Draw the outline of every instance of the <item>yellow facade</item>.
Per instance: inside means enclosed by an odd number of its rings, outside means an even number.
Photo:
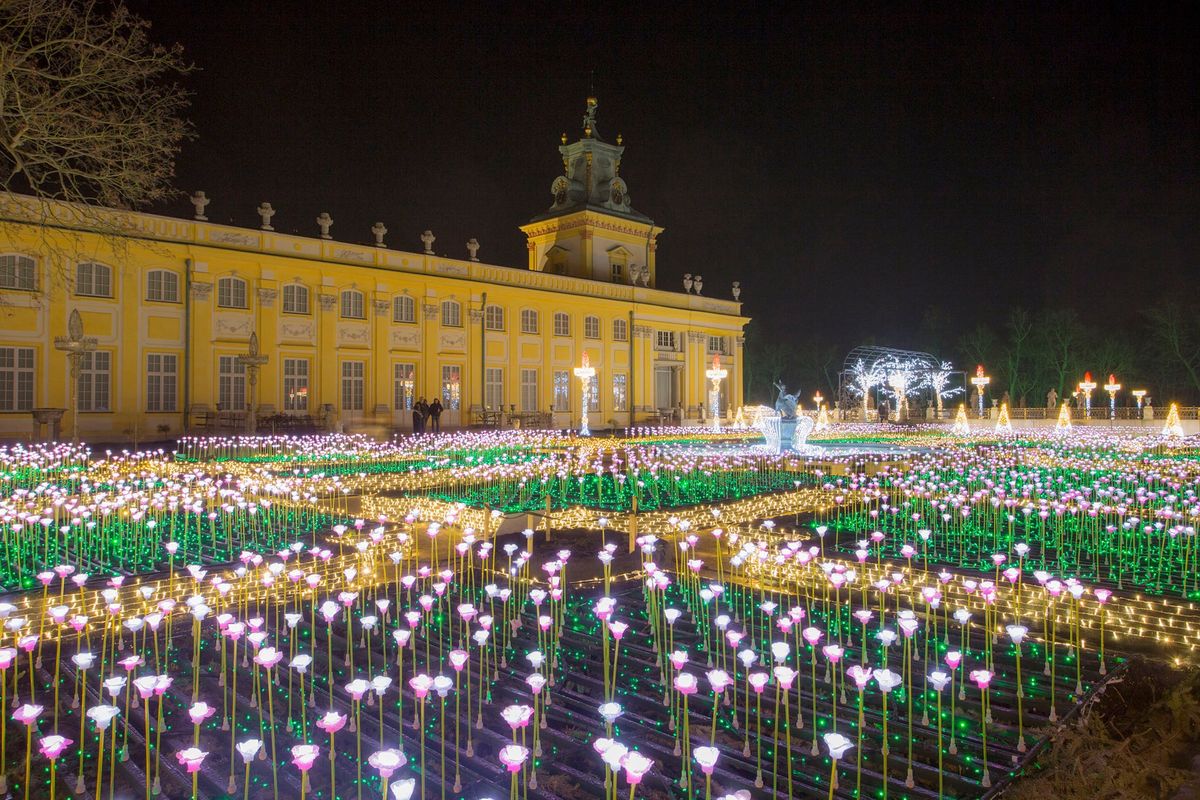
[[[562,428],[578,425],[582,386],[571,373],[586,352],[597,371],[599,399],[589,417],[592,428],[621,427],[675,416],[698,423],[708,414],[705,372],[718,349],[729,376],[723,389],[722,415],[742,405],[742,334],[746,321],[737,302],[615,281],[556,274],[531,260],[528,269],[146,214],[110,214],[105,232],[90,231],[64,208],[49,222],[25,197],[0,194],[0,437],[13,441],[31,438],[31,408],[71,408],[68,356],[55,347],[55,338],[66,336],[70,311],[79,310],[85,334],[98,342],[78,378],[79,436],[96,441],[146,440],[178,435],[219,409],[238,412],[249,404],[251,390],[233,358],[246,352],[253,332],[267,358],[252,392],[259,417],[284,412],[348,430],[409,429],[412,421],[403,392],[444,401],[443,427],[476,423],[484,407],[525,412],[553,412],[549,424]],[[624,243],[610,257],[629,259],[649,251],[653,238],[622,222],[627,230],[610,232]],[[569,220],[530,224],[531,254]],[[72,429],[70,410],[63,421],[64,435]]]

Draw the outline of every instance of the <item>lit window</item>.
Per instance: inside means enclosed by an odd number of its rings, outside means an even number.
[[[627,376],[623,373],[617,373],[613,375],[613,410],[617,412],[622,412],[627,411]]]
[[[457,365],[442,365],[442,405],[447,410],[459,410],[461,402],[461,368]]]
[[[553,386],[554,390],[554,411],[566,412],[570,410],[570,373],[567,371],[555,371],[553,376],[554,382]]]
[[[394,409],[402,411],[411,411],[414,404],[415,384],[415,365],[411,363],[395,363],[394,368]]]
[[[309,359],[283,358],[283,402],[284,410],[291,411],[303,411],[308,409],[309,377]]]

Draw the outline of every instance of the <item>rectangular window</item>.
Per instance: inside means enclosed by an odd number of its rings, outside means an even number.
[[[415,365],[411,363],[395,363],[394,368],[394,409],[401,411],[411,411],[414,403],[415,385]]]
[[[458,302],[451,301],[446,301],[441,304],[442,318],[442,325],[445,327],[461,327],[461,308]]]
[[[293,284],[283,286],[282,305],[283,313],[309,314],[309,292],[307,288],[303,286]]]
[[[563,337],[570,336],[570,319],[568,315],[564,313],[556,313],[554,316],[554,335]]]
[[[538,369],[521,369],[521,395],[520,399],[522,412],[536,412],[538,409]]]
[[[283,406],[286,411],[304,411],[308,409],[309,378],[309,360],[298,358],[284,358],[283,363]]]
[[[179,277],[173,272],[162,270],[150,270],[147,275],[147,300],[152,301],[177,303],[179,299],[178,291]]]
[[[486,307],[485,312],[485,329],[495,331],[505,331],[504,308],[496,305],[491,305]]]
[[[415,302],[413,298],[405,295],[394,298],[394,322],[399,323],[415,323]]]
[[[365,361],[342,361],[342,411],[362,411],[364,406],[365,380]]]
[[[720,336],[710,336],[707,337],[708,342],[707,347],[707,352],[711,354],[726,354],[725,338]]]
[[[585,338],[592,339],[600,339],[600,321],[598,317],[592,316],[585,317],[584,332]]]
[[[13,412],[31,410],[34,406],[34,362],[35,352],[33,348],[0,347],[0,411]]]
[[[488,367],[485,371],[485,382],[484,405],[488,410],[503,410],[504,402],[503,369]]]
[[[83,296],[112,297],[111,269],[103,264],[90,263],[80,263],[77,268],[76,294]]]
[[[177,356],[173,354],[147,354],[147,375],[146,408],[148,412],[173,412],[177,410]]]
[[[224,411],[244,411],[246,406],[246,388],[245,367],[240,364],[235,356],[220,356],[218,362],[218,409]]]
[[[612,387],[613,391],[613,410],[619,412],[624,412],[628,410],[627,405],[627,376],[623,373],[614,373]]]
[[[13,254],[0,256],[0,289],[36,290],[36,262],[30,257]]]
[[[365,319],[364,300],[364,296],[361,292],[355,291],[346,291],[341,293],[341,314],[342,318],[361,319]]]
[[[82,352],[79,362],[78,389],[78,407],[81,412],[106,412],[110,410],[111,366],[111,353],[104,351]]]
[[[459,410],[461,403],[461,368],[457,365],[442,365],[442,405],[447,410]]]
[[[628,337],[628,324],[626,320],[622,319],[616,319],[613,323],[613,341],[627,341]]]
[[[223,278],[218,281],[218,307],[248,309],[247,298],[247,286],[245,281],[235,278]]]
[[[676,340],[676,332],[660,330],[656,332],[656,349],[663,350],[677,350]]]
[[[539,329],[539,324],[538,311],[531,309],[523,309],[521,313],[521,332],[527,334],[537,334]]]
[[[611,280],[614,282],[623,282],[624,274],[624,265],[619,262],[613,262],[611,265]]]
[[[554,399],[554,411],[566,412],[570,410],[570,375],[569,371],[561,370],[555,370],[553,377]]]

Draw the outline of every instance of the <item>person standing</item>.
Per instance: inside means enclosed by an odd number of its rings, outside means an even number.
[[[412,415],[413,423],[413,431],[416,435],[423,432],[424,411],[425,402],[422,396],[413,407]]]
[[[428,408],[428,413],[432,423],[432,433],[440,433],[440,415],[444,409],[436,396]]]

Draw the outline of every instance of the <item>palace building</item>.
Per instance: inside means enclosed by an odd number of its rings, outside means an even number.
[[[22,195],[0,195],[0,439],[25,441],[40,434],[36,419],[60,421],[61,435],[101,441],[164,439],[185,432],[285,428],[294,421],[310,428],[378,431],[410,429],[415,399],[442,399],[442,426],[503,425],[578,427],[584,386],[573,369],[590,361],[589,421],[593,430],[666,422],[700,423],[710,417],[708,370],[717,355],[729,376],[721,385],[721,416],[742,405],[744,317],[739,302],[702,295],[699,280],[682,292],[656,288],[655,253],[661,228],[633,207],[620,169],[624,146],[604,141],[595,127],[595,101],[590,99],[580,140],[560,146],[562,172],[552,183],[552,206],[519,228],[527,236],[528,264],[521,268],[481,263],[472,239],[462,260],[435,255],[433,233],[422,233],[423,253],[387,247],[383,224],[372,227],[376,246],[336,241],[324,213],[315,223],[321,234],[310,238],[273,231],[270,204],[260,205],[261,229],[212,224],[204,218],[204,194],[195,194],[196,219],[46,205]]]

